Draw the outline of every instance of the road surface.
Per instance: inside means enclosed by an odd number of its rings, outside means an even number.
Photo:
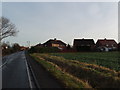
[[[27,65],[25,54],[25,52],[23,51],[19,52],[18,52],[8,56],[3,57],[3,61],[2,59],[3,63],[1,67],[0,65],[0,69],[2,69],[2,88],[29,88],[33,87],[31,85],[33,84],[31,84],[29,71]]]
[[[62,88],[61,84],[47,72],[44,68],[28,55],[25,51],[20,51],[22,52],[19,52],[6,56],[2,58],[2,62],[3,62],[1,66],[0,64],[0,69],[2,69],[2,86],[3,90],[5,88],[29,88],[33,89],[31,88],[38,89],[39,87],[39,90],[43,88]]]

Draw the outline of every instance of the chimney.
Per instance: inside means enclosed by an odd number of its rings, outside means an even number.
[[[54,42],[55,41],[58,39],[54,38]]]
[[[107,38],[103,39],[106,40],[106,39]]]

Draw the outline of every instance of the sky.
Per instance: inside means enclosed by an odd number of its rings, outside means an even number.
[[[94,39],[95,43],[98,39],[105,39],[103,38],[111,39],[115,39],[118,43],[118,3],[116,2],[3,2],[2,5],[2,16],[6,17],[6,18],[10,19],[10,21],[16,25],[17,29],[19,32],[16,37],[9,37],[4,40],[4,41],[8,41],[11,43],[18,43],[25,46],[28,45],[26,41],[30,41],[30,45],[35,45],[39,43],[43,43],[50,39],[52,39],[56,38],[68,44],[73,44],[73,40],[77,38],[82,39],[80,38],[90,39]]]

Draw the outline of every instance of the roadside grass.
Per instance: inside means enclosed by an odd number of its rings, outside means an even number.
[[[88,81],[88,84],[94,88],[120,88],[120,77],[118,76],[119,74],[119,72],[117,72],[114,70],[104,67],[93,64],[90,64],[81,62],[74,60],[66,60],[65,58],[56,56],[52,56],[47,54],[34,54],[37,56],[35,57],[42,58],[46,61],[51,62],[55,64],[60,67],[62,71],[69,73],[69,74],[74,76],[78,78],[83,81]]]
[[[72,88],[70,89],[75,88],[91,88],[91,87],[87,82],[83,82],[83,81],[73,76],[66,72],[63,72],[62,69],[55,64],[51,62],[47,61],[43,58],[41,57],[37,54],[31,54],[32,57],[40,64],[49,72],[62,84],[65,88]]]
[[[96,64],[97,65],[106,67],[117,71],[120,71],[120,52],[116,52],[118,51],[114,52],[86,52],[72,53],[51,53],[50,55],[58,56],[63,57],[68,60],[76,60],[81,62],[85,62],[91,64]]]

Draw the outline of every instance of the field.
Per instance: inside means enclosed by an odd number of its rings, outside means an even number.
[[[64,86],[68,88],[88,88],[120,88],[120,74],[118,62],[119,58],[119,52],[112,52],[92,53],[82,52],[80,53],[51,53],[47,54],[43,53],[34,53],[30,55],[34,58],[35,58],[36,61],[45,67],[48,72],[49,72],[57,79],[62,83],[63,83]]]
[[[64,57],[65,59],[70,60],[77,60],[81,62],[87,62],[85,63],[95,64],[109,68],[117,71],[120,71],[120,52],[81,52],[79,53],[52,53],[51,55]]]

